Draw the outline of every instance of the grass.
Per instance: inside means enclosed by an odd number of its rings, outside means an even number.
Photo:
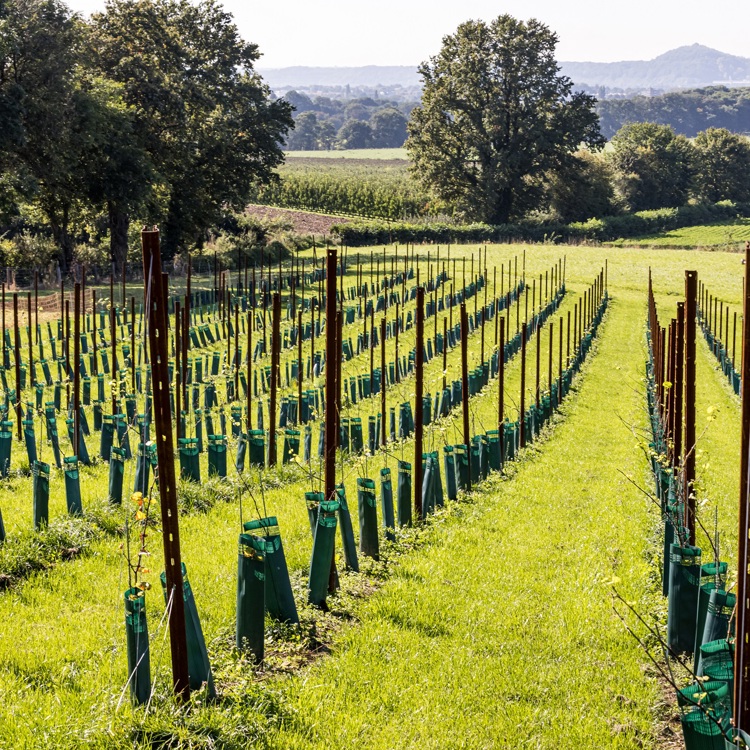
[[[632,246],[674,248],[718,248],[724,250],[739,250],[743,248],[745,241],[750,240],[750,219],[745,219],[681,228],[661,233],[632,238],[607,244],[615,246]]]
[[[180,519],[183,548],[222,698],[214,707],[197,702],[180,709],[169,700],[169,654],[160,622],[164,607],[158,589],[147,594],[156,695],[149,715],[118,703],[126,680],[122,596],[128,577],[115,533],[96,534],[82,555],[37,573],[0,596],[4,638],[0,643],[0,747],[268,747],[516,747],[523,741],[534,747],[659,747],[656,725],[659,689],[642,653],[612,615],[608,581],[616,574],[623,592],[643,613],[660,612],[649,546],[655,520],[651,506],[619,471],[645,484],[649,473],[636,436],[646,425],[643,373],[647,266],[653,265],[655,289],[665,318],[683,290],[685,268],[696,268],[708,287],[728,301],[739,300],[742,269],[737,254],[579,248],[567,250],[568,294],[559,313],[565,316],[607,257],[612,306],[602,327],[598,347],[546,441],[532,447],[508,478],[497,478],[462,503],[452,504],[421,531],[401,533],[395,547],[364,576],[343,576],[344,590],[323,618],[302,605],[303,629],[269,629],[269,665],[256,669],[232,651],[239,506],[232,493],[208,484],[183,495],[190,512]],[[699,362],[699,415],[718,403],[718,415],[701,438],[699,472],[729,548],[736,505],[732,461],[737,421],[727,389],[717,382],[708,351]],[[273,473],[249,472],[250,486],[243,496],[244,518],[264,511],[278,516],[298,601],[302,602],[310,539],[302,493],[317,481],[295,464]],[[0,487],[0,502],[11,537],[30,524],[30,482],[18,476]],[[347,495],[353,508],[356,478],[414,454],[412,441],[394,447],[390,456],[345,463]],[[106,491],[106,464],[81,470],[84,510]],[[528,279],[555,263],[561,248],[538,246],[525,248]],[[495,390],[491,389],[472,401],[474,432],[496,420]],[[521,373],[517,357],[507,366],[507,413],[514,419]],[[456,441],[456,416],[428,430],[427,446]],[[50,515],[64,516],[62,480],[52,476]],[[490,247],[488,265],[510,262],[522,247]],[[162,564],[157,533],[150,540],[154,584]],[[411,379],[389,394],[389,404],[413,395]],[[442,376],[440,363],[432,362],[425,378],[433,392]],[[399,338],[403,353],[414,345],[412,330]],[[479,335],[471,337],[470,362],[478,361]],[[367,416],[374,404],[363,402],[348,413]],[[530,345],[527,383],[531,384],[536,341]],[[452,248],[450,257],[468,257],[476,248]],[[456,377],[456,351],[449,362],[449,378]],[[132,486],[133,466],[126,466],[125,487]],[[351,362],[351,374],[363,368],[362,357]],[[712,521],[709,505],[702,518]]]

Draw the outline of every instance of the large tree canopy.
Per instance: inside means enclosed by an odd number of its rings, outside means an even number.
[[[215,0],[192,3],[185,0],[109,0],[105,12],[92,17],[92,54],[97,70],[123,87],[123,101],[135,111],[135,132],[153,167],[162,208],[163,246],[169,256],[186,245],[200,242],[202,233],[217,218],[222,206],[245,207],[254,180],[266,181],[283,158],[281,143],[292,123],[290,106],[285,100],[269,101],[269,91],[252,67],[259,56],[257,46],[243,41],[232,19]],[[130,201],[110,201],[110,225],[120,227],[132,209]]]
[[[612,151],[607,154],[615,172],[615,180],[618,190],[630,209],[636,211],[680,206],[687,202],[691,185],[693,154],[690,142],[683,136],[675,134],[674,130],[669,126],[646,122],[627,125],[620,129],[611,140]]]
[[[560,73],[554,55],[557,37],[546,25],[532,19],[526,23],[504,14],[492,22],[470,21],[460,25],[455,34],[444,37],[441,52],[418,68],[424,84],[422,103],[412,113],[407,144],[417,178],[469,218],[494,223],[505,223],[540,205],[544,175],[565,170],[570,158],[582,143],[594,148],[603,146],[592,96],[572,91],[572,82]]]

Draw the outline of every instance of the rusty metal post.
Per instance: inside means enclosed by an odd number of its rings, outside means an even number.
[[[338,357],[336,335],[337,328],[336,321],[337,316],[336,293],[337,254],[336,248],[327,248],[326,295],[326,335],[325,354],[326,358],[325,399],[325,436],[324,447],[325,465],[324,486],[325,500],[335,500],[335,455],[337,444],[335,411],[336,407],[336,361]]]
[[[182,392],[181,353],[181,331],[182,327],[181,314],[181,306],[178,298],[176,302],[174,312],[175,319],[174,328],[175,372],[175,413],[176,435],[177,439],[184,437],[181,432]]]
[[[136,341],[135,330],[136,326],[135,309],[135,297],[131,295],[131,303],[130,307],[131,313],[131,319],[130,323],[131,331],[131,374],[132,392],[135,393],[136,381],[135,373],[136,369]]]
[[[554,327],[554,323],[551,319],[549,327],[549,340],[548,363],[548,377],[547,386],[550,393],[550,398],[551,400],[552,384],[553,356]]]
[[[17,422],[17,435],[19,442],[22,438],[22,417],[21,394],[20,357],[20,334],[18,314],[18,293],[14,291],[13,296],[14,331],[15,357],[15,377],[16,383],[15,406]]]
[[[399,352],[399,331],[400,327],[399,304],[397,301],[396,306],[395,333],[395,382],[400,384],[400,375]]]
[[[387,435],[386,424],[387,420],[386,405],[386,391],[387,381],[386,358],[386,321],[385,314],[381,321],[380,329],[381,333],[381,380],[380,384],[381,392],[381,447],[384,448],[387,441]]]
[[[142,235],[145,308],[148,312],[148,336],[153,370],[154,416],[156,437],[163,542],[167,592],[171,607],[169,619],[173,684],[175,695],[184,700],[188,699],[190,690],[189,682],[181,555],[180,546],[172,422],[170,411],[168,363],[168,313],[162,280],[158,230],[143,230]]]
[[[303,310],[301,304],[298,314],[298,332],[297,336],[298,344],[298,395],[297,418],[298,423],[301,424],[302,406],[302,398],[303,384],[304,368],[302,360],[302,355],[303,349],[302,344]]]
[[[505,385],[504,380],[505,352],[504,353],[505,341],[505,319],[501,317],[499,321],[499,337],[498,360],[498,431],[501,461],[504,456],[504,389]]]
[[[35,382],[33,362],[33,345],[32,318],[31,293],[29,292],[27,296],[28,335],[29,361],[28,365],[29,383],[31,387],[35,387]]]
[[[34,306],[35,314],[35,340],[38,345],[39,339],[40,334],[39,330],[38,307],[38,271],[35,270],[34,275],[34,296],[35,302]]]
[[[91,289],[92,299],[92,325],[93,353],[92,374],[97,376],[98,372],[97,354],[98,340],[97,318],[96,311],[96,289]]]
[[[519,423],[519,444],[521,448],[525,447],[525,401],[526,379],[526,360],[527,338],[527,324],[524,323],[521,330],[521,379],[520,386]]]
[[[685,278],[684,339],[684,385],[685,389],[684,404],[684,449],[682,462],[683,474],[683,485],[685,496],[686,520],[690,544],[695,545],[695,498],[693,490],[695,479],[696,402],[696,321],[697,285],[697,271],[686,271]]]
[[[116,333],[116,314],[114,304],[110,309],[110,331],[111,343],[112,365],[113,380],[117,381],[118,377],[118,371],[116,349],[117,344]],[[119,394],[119,385],[113,390],[112,397],[112,414],[117,413],[117,397]],[[153,281],[158,284],[159,277],[158,274]],[[161,273],[160,267],[158,272]]]
[[[81,288],[79,283],[75,283],[74,288],[74,383],[73,394],[74,426],[74,455],[79,456],[80,448],[80,342],[81,329],[80,324]]]
[[[247,367],[247,392],[245,395],[247,402],[247,431],[253,430],[253,420],[251,406],[253,390],[252,370],[253,364],[253,321],[255,317],[252,310],[248,306],[247,317],[247,353],[246,357]],[[255,285],[253,285],[253,294],[255,294]],[[253,273],[255,273],[255,268],[253,265]]]
[[[742,398],[739,514],[736,636],[734,683],[734,725],[745,732],[750,731],[750,598],[748,594],[750,527],[750,367],[750,328],[748,324],[750,313],[750,241],[745,246],[745,269],[743,295],[741,398]]]
[[[677,306],[676,335],[675,372],[674,388],[675,392],[674,431],[673,440],[674,444],[673,465],[678,467],[682,457],[683,414],[684,384],[684,361],[685,349],[684,335],[685,323],[684,302],[679,302]]]
[[[424,382],[423,378],[424,360],[424,288],[420,286],[417,288],[416,307],[416,333],[415,356],[415,378],[416,382],[415,403],[415,452],[413,473],[414,479],[414,503],[415,517],[417,521],[422,520],[423,516],[422,497],[422,461],[424,424],[423,403],[423,394]]]
[[[280,292],[274,292],[273,299],[271,349],[271,374],[269,410],[269,467],[275,467],[277,461],[276,418],[277,395],[280,365],[280,342],[279,338],[281,309]]]
[[[536,331],[537,335],[536,356],[536,372],[535,395],[535,405],[538,410],[540,406],[541,364],[541,346],[542,342],[541,335],[541,328]]]
[[[468,323],[466,309],[466,304],[462,300],[460,308],[461,344],[462,388],[463,433],[466,452],[469,460],[468,485],[468,490],[471,491],[471,447],[469,417],[469,398],[468,357]]]

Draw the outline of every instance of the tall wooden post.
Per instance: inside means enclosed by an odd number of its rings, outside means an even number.
[[[739,501],[739,511],[737,601],[734,684],[734,725],[745,732],[750,731],[750,597],[748,593],[748,578],[750,566],[750,432],[750,355],[750,293],[750,241],[745,247],[745,270],[743,296],[742,361],[741,384],[742,409],[741,418],[740,492]]]
[[[21,394],[20,355],[20,334],[18,314],[18,292],[13,292],[13,305],[15,336],[14,335],[15,351],[15,377],[16,383],[15,406],[17,425],[17,435],[19,442],[22,438],[22,417]]]
[[[462,383],[463,419],[463,435],[466,452],[469,461],[468,484],[467,482],[468,490],[471,490],[471,448],[469,414],[469,389],[468,366],[468,323],[466,309],[466,304],[462,300],[460,309],[461,333],[461,349]]]
[[[413,474],[414,478],[414,507],[416,520],[422,520],[423,516],[422,497],[422,461],[424,424],[423,403],[423,393],[424,383],[423,379],[424,359],[423,351],[424,341],[424,287],[417,287],[416,310],[415,378],[416,382],[415,403],[415,453]]]
[[[274,292],[273,299],[272,332],[271,339],[271,383],[269,407],[269,467],[275,467],[277,458],[276,420],[277,395],[280,367],[280,343],[279,339],[281,308],[280,292]]]
[[[79,283],[74,284],[74,355],[73,359],[74,375],[73,398],[74,422],[74,455],[79,456],[80,450],[80,338],[81,329],[80,324],[81,288]]]
[[[685,360],[684,375],[685,394],[684,403],[684,448],[682,464],[686,509],[686,518],[690,544],[695,545],[695,498],[693,490],[695,479],[696,404],[696,323],[697,271],[686,271],[685,280],[684,339]]]
[[[162,528],[167,595],[171,608],[169,619],[173,684],[175,694],[185,701],[189,696],[190,688],[189,683],[181,553],[180,546],[172,422],[169,395],[168,350],[168,315],[160,264],[159,232],[155,229],[142,231],[142,242],[144,273],[144,297],[146,301],[148,336],[152,366],[154,402],[153,406],[156,436]]]

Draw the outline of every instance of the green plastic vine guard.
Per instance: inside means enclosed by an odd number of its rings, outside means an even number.
[[[78,460],[76,456],[64,457],[65,491],[68,514],[72,516],[81,516],[83,512],[81,499]]]
[[[339,505],[337,501],[323,501],[319,504],[316,521],[308,584],[308,599],[311,604],[318,606],[323,606],[326,600],[335,544],[336,516]]]
[[[431,453],[422,453],[422,485],[421,489],[422,499],[422,510],[423,518],[434,512],[436,504],[435,495],[435,477]]]
[[[691,705],[683,708],[681,716],[681,721],[685,750],[725,750],[725,734],[729,729],[729,713],[726,708],[727,698],[722,691],[713,691],[702,698],[700,706]]]
[[[111,453],[109,471],[109,502],[118,505],[122,504],[125,453],[122,449],[112,446]]]
[[[182,563],[183,590],[182,592],[185,608],[187,651],[188,649],[188,670],[190,687],[191,691],[197,691],[206,686],[208,699],[214,699],[216,694],[205,642],[195,601],[184,563]],[[166,573],[162,572],[160,578],[166,603],[168,603],[169,597],[166,587]]]
[[[134,492],[141,492],[144,496],[148,494],[150,477],[150,470],[154,461],[155,445],[140,443],[136,460],[136,466],[134,486]]]
[[[3,420],[0,424],[0,475],[4,478],[8,477],[10,472],[12,440],[12,433],[13,421]]]
[[[102,419],[100,441],[100,449],[99,454],[101,459],[109,462],[111,449],[114,441],[115,427],[115,415],[103,414]]]
[[[261,428],[254,430],[250,430],[248,435],[249,455],[250,464],[253,466],[265,467],[265,433]]]
[[[314,540],[319,505],[324,499],[324,493],[322,492],[308,491],[304,495],[312,537]]]
[[[223,479],[227,477],[227,439],[225,435],[208,435],[208,471],[209,477],[216,476]]]
[[[443,449],[444,453],[444,468],[446,479],[446,493],[449,500],[456,500],[458,492],[456,466],[453,446],[445,445]]]
[[[134,705],[143,705],[149,701],[151,689],[150,650],[145,608],[145,592],[137,588],[130,588],[125,591],[124,596],[128,670],[131,701]]]
[[[386,467],[380,470],[381,486],[381,510],[383,518],[383,525],[385,529],[385,537],[388,541],[395,542],[395,523],[392,482],[390,469]]]
[[[489,469],[493,471],[500,471],[502,468],[502,460],[499,434],[499,430],[488,430],[487,435],[488,463]]]
[[[245,433],[241,432],[238,437],[236,458],[235,461],[235,468],[238,474],[244,473],[245,467],[245,461],[247,453],[248,437]]]
[[[670,550],[670,572],[668,601],[667,644],[669,648],[678,653],[692,653],[695,643],[696,625],[701,571],[700,562],[701,549],[693,546],[682,547],[678,544],[672,544]]]
[[[694,650],[694,670],[697,674],[698,662],[700,658],[700,647],[704,644],[703,637],[711,594],[716,590],[724,590],[728,565],[725,561],[717,563],[709,563],[701,565],[701,572],[696,627],[696,638]]]
[[[197,439],[193,438],[179,438],[178,441],[180,461],[180,468],[181,478],[200,483],[200,459]]]
[[[719,639],[705,644],[701,648],[701,664],[703,675],[709,679],[723,681],[728,683],[731,691],[734,671],[734,643],[725,639]]]
[[[345,485],[341,484],[336,486],[336,494],[338,502],[338,520],[340,528],[345,562],[346,567],[355,572],[359,572],[359,568],[356,543],[355,542],[351,517],[346,498]]]
[[[276,517],[269,517],[246,522],[243,527],[245,531],[256,536],[262,536],[266,543],[266,574],[265,597],[266,609],[272,617],[284,622],[298,623],[299,619],[292,589],[280,531]]]
[[[362,554],[377,560],[379,559],[379,544],[377,506],[374,481],[368,478],[358,478],[357,482],[360,537],[359,549]]]
[[[264,660],[264,644],[266,569],[266,542],[264,538],[246,534],[239,534],[236,618],[236,646],[238,650],[251,652],[258,663]]]
[[[33,486],[33,514],[34,528],[38,530],[43,527],[47,526],[49,521],[49,482],[50,466],[46,463],[36,460],[32,466]]]
[[[398,461],[398,468],[397,497],[397,519],[399,527],[411,526],[412,522],[412,487],[411,464],[404,461]]]
[[[286,428],[284,432],[284,439],[282,459],[282,464],[287,464],[292,461],[293,457],[300,455],[300,431],[296,429]]]
[[[702,646],[713,641],[725,639],[730,635],[730,618],[736,604],[736,595],[719,589],[714,589],[710,594],[705,623],[702,636],[698,662],[695,671],[698,676],[703,676],[703,653]]]

